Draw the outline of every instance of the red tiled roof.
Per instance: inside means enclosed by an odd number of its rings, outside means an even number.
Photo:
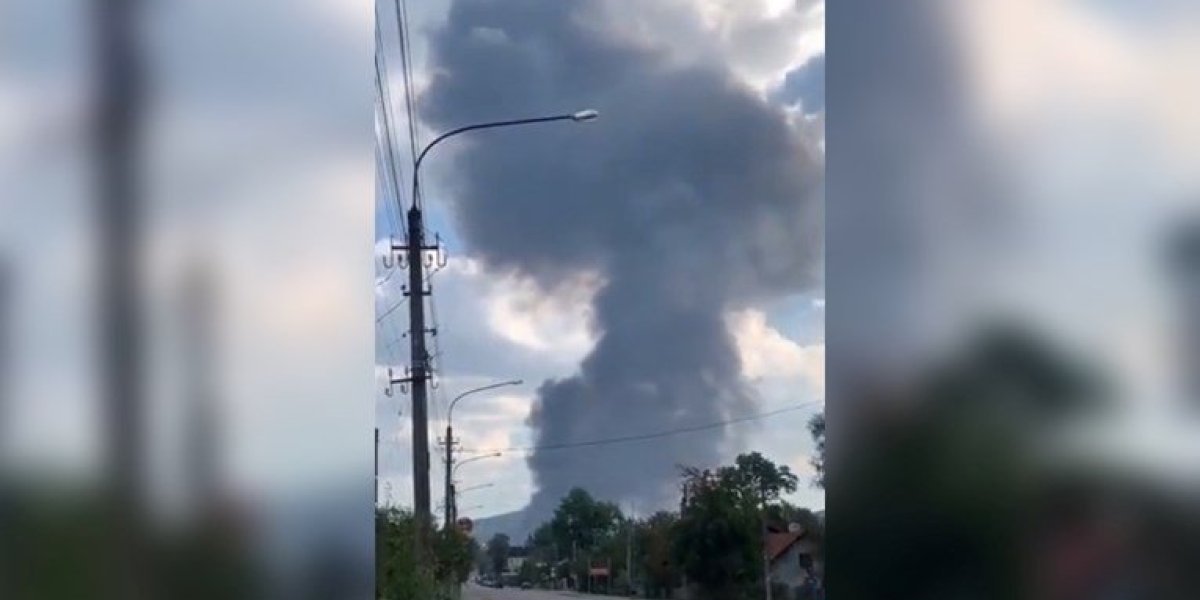
[[[786,533],[770,533],[767,537],[767,552],[769,559],[773,562],[783,554],[798,540],[805,535],[803,531]]]

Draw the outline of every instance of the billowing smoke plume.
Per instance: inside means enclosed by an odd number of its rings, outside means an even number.
[[[437,129],[485,120],[599,109],[602,118],[595,123],[500,130],[465,139],[453,179],[455,219],[472,252],[492,267],[530,277],[550,291],[581,272],[598,274],[603,283],[593,305],[598,342],[575,376],[543,383],[530,418],[541,446],[705,424],[756,410],[754,395],[740,374],[739,356],[723,319],[729,310],[814,286],[821,276],[822,164],[814,147],[780,110],[746,87],[718,60],[684,60],[653,45],[654,32],[636,32],[605,16],[603,1],[455,0],[445,27],[433,35],[433,83],[423,98],[422,117]],[[572,485],[583,485],[602,498],[662,507],[673,498],[677,464],[711,465],[717,461],[721,431],[626,444],[534,454],[529,460],[539,488],[530,511],[540,519]]]

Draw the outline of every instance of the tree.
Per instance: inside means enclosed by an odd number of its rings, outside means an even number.
[[[674,555],[686,575],[701,588],[701,592],[713,598],[736,598],[746,594],[757,584],[762,585],[764,536],[770,507],[785,493],[795,491],[799,480],[787,466],[777,464],[757,452],[739,455],[733,465],[719,468],[715,471],[688,468],[683,471],[685,495],[674,542]]]
[[[401,600],[436,597],[437,591],[433,574],[418,565],[413,551],[416,534],[416,522],[411,511],[394,508],[376,510],[376,597],[382,600]]]
[[[473,562],[472,539],[455,526],[438,530],[433,538],[433,553],[435,560],[435,576],[438,581],[462,584],[468,579]]]
[[[724,485],[731,485],[736,491],[738,497],[751,506],[756,506],[761,510],[765,510],[766,503],[778,499],[784,492],[795,492],[799,480],[786,465],[778,465],[757,452],[739,455],[733,467],[723,467],[717,472]]]
[[[1039,557],[1029,551],[1037,545],[1024,537],[1037,529],[1030,510],[1049,482],[1035,449],[1041,448],[1057,424],[1105,407],[1104,382],[1088,366],[1077,364],[1035,335],[1005,328],[987,331],[900,388],[876,386],[864,380],[860,390],[847,390],[856,408],[856,418],[847,422],[846,438],[854,440],[838,458],[838,497],[832,499],[840,514],[838,542],[827,546],[831,565],[855,565],[856,570],[873,573],[873,577],[839,577],[838,596],[844,599],[959,597],[986,599],[1038,597],[1025,578]]]
[[[636,535],[636,547],[640,561],[640,572],[646,588],[646,597],[669,597],[670,591],[679,586],[679,576],[672,557],[672,536],[679,519],[674,513],[659,511],[641,524]]]
[[[817,451],[810,461],[816,472],[813,483],[819,487],[824,488],[826,480],[825,459],[826,439],[825,435],[826,423],[826,418],[824,412],[814,415],[808,424],[808,428],[816,446]]]
[[[547,522],[541,525],[527,538],[525,546],[529,549],[530,557],[541,562],[550,563],[559,559],[563,551],[557,544],[551,523]]]
[[[508,555],[510,548],[510,537],[502,533],[496,533],[487,544],[487,553],[490,560],[490,565],[494,574],[498,576],[505,572],[506,568]]]
[[[561,501],[549,526],[556,545],[563,557],[569,559],[577,582],[586,579],[587,561],[604,555],[605,546],[617,536],[623,519],[622,513],[615,504],[595,500],[584,488],[573,488]]]
[[[745,501],[744,492],[730,475],[731,471],[715,473],[708,470],[684,469],[685,496],[679,520],[675,527],[671,548],[674,561],[705,598],[716,600],[730,600],[743,597],[758,579],[756,566],[760,557],[757,513]]]
[[[551,530],[559,547],[567,552],[592,549],[617,532],[622,518],[619,508],[610,503],[597,501],[583,488],[574,488],[561,501],[551,522]]]

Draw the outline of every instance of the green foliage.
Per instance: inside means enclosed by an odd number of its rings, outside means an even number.
[[[721,468],[717,473],[687,469],[684,473],[687,494],[679,520],[674,529],[672,554],[682,571],[706,598],[728,600],[744,596],[757,580],[761,556],[760,547],[759,520],[752,503],[747,501],[748,486],[758,482],[746,477],[747,473],[738,473],[736,468]]]
[[[414,553],[416,534],[416,521],[411,511],[395,508],[376,510],[376,599],[381,600],[412,600],[434,598],[438,592],[433,572],[418,565]]]
[[[616,553],[612,541],[618,536],[623,519],[623,515],[617,506],[608,502],[597,501],[586,491],[580,488],[573,488],[562,500],[549,524],[549,531],[539,533],[544,537],[548,536],[553,539],[557,557],[572,558],[571,571],[577,582],[585,581],[589,560],[613,559]]]
[[[417,529],[416,520],[412,512],[396,507],[376,510],[376,597],[380,600],[424,600],[447,597],[450,587],[467,581],[473,560],[472,540],[456,528],[432,530],[429,550],[433,559],[430,566],[418,565],[414,552]]]
[[[737,456],[735,465],[719,468],[716,475],[720,485],[736,495],[740,502],[750,507],[760,507],[767,502],[778,499],[783,493],[793,492],[797,489],[798,479],[786,465],[778,465],[756,452]]]
[[[607,583],[597,581],[598,589],[624,594],[629,592],[626,582],[631,570],[638,595],[667,599],[686,577],[707,600],[757,599],[761,595],[762,521],[764,504],[768,519],[782,523],[797,522],[814,532],[821,524],[815,514],[780,501],[779,497],[797,489],[798,479],[786,466],[777,464],[756,453],[740,455],[733,465],[714,470],[684,469],[685,497],[679,514],[661,511],[640,522],[625,518],[616,505],[595,499],[583,489],[572,489],[561,501],[552,520],[535,529],[525,542],[531,557],[521,571],[521,579],[540,582],[542,577],[564,578],[572,575],[577,583],[585,586],[588,562],[611,564],[613,576]],[[532,563],[543,565],[538,572]]]
[[[1037,456],[1033,453],[1055,422],[1105,406],[1102,383],[1036,339],[1015,331],[996,330],[985,335],[955,357],[909,385],[902,396],[863,392],[874,409],[853,422],[853,451],[839,457],[839,497],[833,499],[841,515],[839,541],[830,547],[830,564],[853,564],[877,577],[840,580],[838,595],[851,600],[884,597],[900,599],[938,597],[1013,598],[1033,596],[1025,581],[1029,542],[1021,536],[1032,529],[1025,511],[1041,489]],[[904,405],[905,411],[889,410]]]
[[[655,514],[641,524],[636,534],[636,547],[640,561],[634,562],[640,567],[639,571],[648,597],[665,597],[680,584],[679,572],[674,563],[672,553],[672,535],[679,521],[678,516],[673,513],[662,511]]]
[[[580,488],[573,488],[561,502],[550,525],[552,534],[560,550],[568,552],[573,548],[586,550],[594,548],[617,532],[622,516],[620,510],[611,503],[597,501],[586,491]]]
[[[551,566],[557,563],[564,555],[561,548],[555,538],[551,523],[547,522],[541,525],[527,538],[525,546],[529,553],[528,559],[546,565],[545,579],[552,578]]]
[[[456,527],[450,527],[435,532],[433,539],[433,548],[435,559],[435,576],[437,581],[459,583],[465,583],[469,577],[473,562],[472,539]]]
[[[6,566],[0,578],[0,598],[19,600],[34,598],[41,600],[111,597],[122,582],[115,577],[118,553],[113,550],[116,535],[128,536],[128,529],[118,524],[115,506],[102,490],[54,481],[36,480],[0,481],[0,564]],[[195,598],[249,598],[262,596],[263,575],[241,531],[213,515],[172,530],[152,528],[142,521],[142,560],[133,576],[153,589],[146,596],[188,600]]]

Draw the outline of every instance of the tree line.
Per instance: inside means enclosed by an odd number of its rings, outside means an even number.
[[[631,586],[640,597],[668,598],[687,588],[693,598],[730,600],[764,597],[764,535],[766,531],[787,531],[791,524],[798,525],[817,550],[816,563],[823,563],[824,523],[820,516],[783,500],[782,496],[796,490],[800,479],[788,469],[755,452],[738,456],[734,464],[715,469],[681,468],[680,509],[675,511],[660,511],[640,519],[625,514],[616,504],[597,499],[583,488],[574,488],[562,499],[552,518],[540,526],[516,549],[507,535],[498,533],[476,553],[476,570],[494,577],[506,572],[508,559],[517,549],[524,559],[518,571],[509,575],[510,579],[540,587],[568,587],[595,593],[628,594]],[[773,597],[777,600],[821,597],[821,573],[810,565],[810,577],[802,590],[779,585]],[[821,416],[811,422],[810,430],[823,436],[824,420]],[[813,483],[822,484],[823,459],[817,458],[818,474]],[[591,566],[607,569],[606,576],[590,576]]]
[[[757,452],[739,455],[732,464],[712,469],[681,467],[679,510],[663,510],[641,518],[625,514],[616,504],[596,498],[583,488],[572,489],[561,500],[551,519],[538,526],[520,546],[500,532],[483,545],[455,527],[433,529],[430,565],[419,567],[411,554],[417,525],[411,511],[395,507],[376,510],[376,595],[379,600],[452,598],[473,572],[539,587],[567,587],[597,593],[627,595],[631,586],[641,598],[671,598],[686,589],[693,600],[734,600],[764,597],[764,536],[767,531],[785,531],[795,523],[816,549],[804,589],[775,589],[774,600],[823,598],[824,534],[824,518],[782,498],[797,489],[801,481],[787,466],[776,464]],[[824,415],[816,415],[807,426],[816,444],[813,485],[824,487]],[[509,570],[509,557],[521,557],[520,568]],[[590,576],[590,567],[607,569],[606,576]]]

